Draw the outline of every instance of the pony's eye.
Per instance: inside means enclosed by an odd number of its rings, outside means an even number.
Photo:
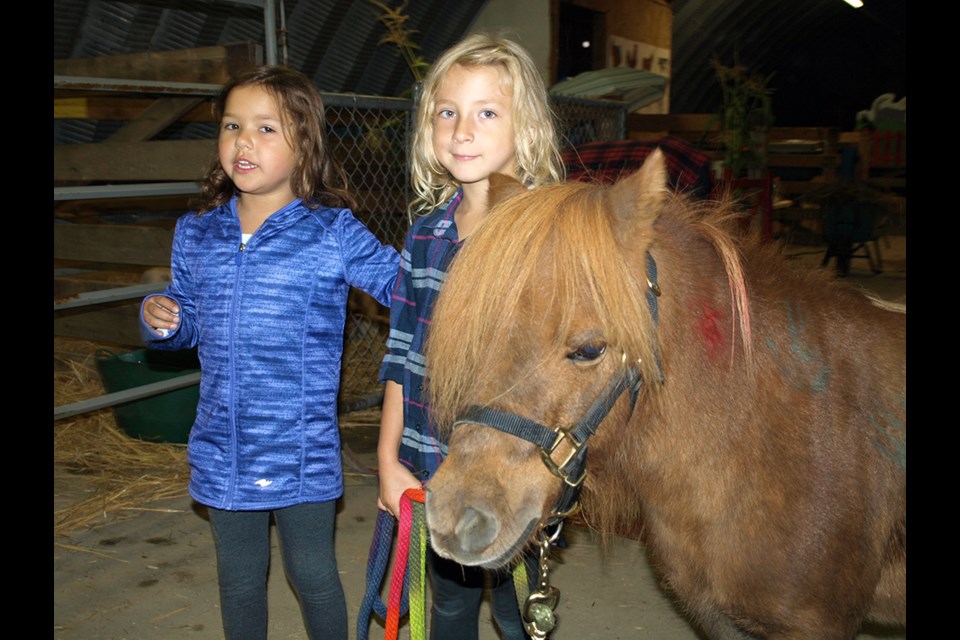
[[[574,351],[568,354],[568,358],[576,362],[589,362],[597,359],[606,351],[606,344],[602,343],[596,344],[589,343],[580,346]]]

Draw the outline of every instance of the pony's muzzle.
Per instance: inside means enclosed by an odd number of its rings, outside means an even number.
[[[431,544],[441,556],[452,558],[463,564],[471,564],[482,559],[496,541],[501,532],[501,520],[492,505],[488,505],[483,501],[472,500],[468,506],[460,494],[457,501],[464,505],[462,509],[454,512],[446,512],[442,518],[438,518],[435,507],[438,496],[428,494],[427,518],[431,539]]]
[[[484,500],[476,500],[456,513],[450,513],[436,502],[437,496],[428,491],[426,515],[431,545],[438,555],[465,565],[496,569],[508,564],[526,544],[539,522],[538,514],[532,518],[522,530],[514,532],[505,530],[502,515],[499,511],[504,505],[487,504]],[[438,517],[438,513],[443,513],[443,517]]]
[[[454,530],[454,535],[462,550],[473,555],[480,552],[490,546],[498,536],[501,528],[500,521],[496,514],[488,510],[471,507],[467,507]]]

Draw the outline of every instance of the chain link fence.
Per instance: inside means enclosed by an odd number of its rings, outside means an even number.
[[[411,99],[324,93],[323,97],[332,152],[346,171],[350,186],[358,203],[355,213],[379,239],[400,249],[409,224],[406,208],[411,199],[408,152],[415,122],[415,102]],[[379,365],[385,352],[389,325],[389,311],[360,290],[352,290],[349,298],[340,395],[342,413],[376,406],[383,395],[378,380]],[[574,146],[593,141],[622,139],[626,137],[626,115],[623,103],[558,96],[551,96],[562,146]],[[54,144],[87,143],[106,140],[125,125],[125,121],[108,119],[64,119],[54,121]],[[183,121],[172,124],[154,137],[158,140],[211,140],[217,137],[217,124],[209,121]],[[183,211],[157,212],[174,220]]]
[[[413,100],[341,94],[323,94],[332,151],[347,173],[350,186],[358,202],[356,214],[379,239],[400,249],[409,224],[406,208],[412,197],[409,176],[408,151],[415,124]],[[360,290],[352,290],[349,300],[341,382],[340,413],[377,406],[382,398],[382,388],[378,381],[379,366],[385,352],[389,325],[389,312]],[[574,146],[594,141],[624,139],[626,135],[626,115],[623,103],[552,96],[562,147]]]
[[[349,185],[358,205],[354,213],[381,241],[401,249],[408,224],[406,206],[412,197],[409,178],[407,155],[412,130],[413,100],[339,94],[323,94],[331,151],[347,174]],[[389,328],[389,311],[364,292],[353,288],[349,296],[344,341],[343,364],[341,375],[340,414],[371,407],[380,403],[382,388],[378,382],[379,365],[386,351],[386,340]]]

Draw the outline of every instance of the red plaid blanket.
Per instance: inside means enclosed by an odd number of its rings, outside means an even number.
[[[593,142],[566,149],[562,154],[568,181],[591,181],[609,184],[621,177],[639,169],[648,154],[658,147],[664,152],[671,184],[677,191],[688,192],[695,197],[706,198],[711,193],[712,177],[709,157],[679,137],[665,136],[651,140],[624,140]]]

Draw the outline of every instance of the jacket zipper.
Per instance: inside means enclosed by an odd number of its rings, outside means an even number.
[[[236,410],[236,371],[235,344],[237,293],[243,267],[243,254],[247,244],[241,241],[236,259],[238,269],[235,276],[233,297],[231,301],[229,339],[229,375],[230,379],[229,392],[229,407],[232,438],[232,451],[229,477],[226,495],[226,509],[231,508],[235,499],[237,488],[238,458],[238,432]]]

